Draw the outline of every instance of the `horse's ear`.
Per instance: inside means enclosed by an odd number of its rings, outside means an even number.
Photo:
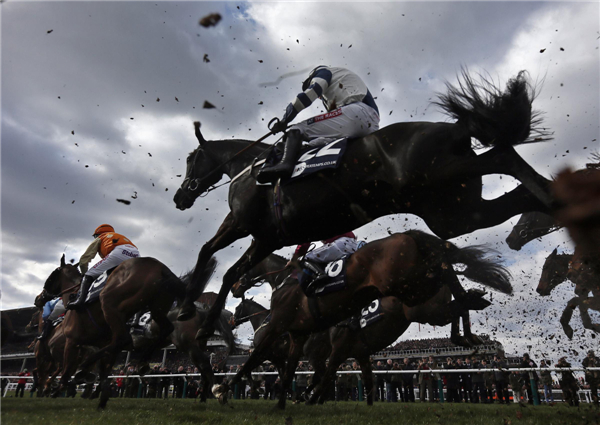
[[[200,131],[201,124],[199,121],[195,121],[194,123],[195,133],[200,145],[203,146],[206,142],[206,141]]]
[[[65,262],[65,254],[63,254],[61,258],[61,267],[64,267],[66,263]]]
[[[245,293],[242,293],[241,299],[243,303],[245,300]]]
[[[78,268],[79,264],[79,262],[76,263],[72,265],[76,268]]]
[[[556,247],[553,251],[551,255],[553,256],[557,255],[557,251],[558,247]]]
[[[253,301],[254,296],[250,298],[248,298],[249,301]]]

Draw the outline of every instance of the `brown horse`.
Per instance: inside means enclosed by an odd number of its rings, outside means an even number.
[[[568,280],[575,284],[575,297],[568,301],[560,319],[561,324],[566,335],[572,340],[574,330],[569,324],[575,308],[579,308],[580,313],[584,328],[600,333],[600,324],[593,323],[588,311],[589,309],[600,311],[600,281],[594,268],[585,262],[577,248],[575,254],[558,254],[556,248],[546,259],[542,270],[542,274],[536,290],[541,296],[548,296],[556,286]],[[588,297],[591,291],[593,296]]]
[[[458,317],[454,317],[455,312],[450,306],[452,296],[448,287],[444,286],[430,299],[421,305],[410,307],[404,305],[395,297],[385,297],[376,301],[381,307],[382,319],[366,328],[358,327],[359,317],[355,320],[345,321],[322,332],[313,333],[305,344],[303,351],[315,370],[313,387],[322,382],[321,386],[312,398],[312,402],[325,400],[318,395],[327,394],[327,386],[331,384],[335,372],[340,363],[351,357],[357,359],[364,377],[368,405],[373,403],[372,387],[373,377],[369,356],[393,343],[401,336],[411,323],[418,323],[442,326],[452,322],[451,341],[456,345],[468,347],[481,344],[481,340],[471,333],[468,310]],[[289,274],[289,269],[285,268],[288,260],[275,254],[271,254],[233,286],[234,297],[239,297],[258,282],[264,279],[275,290]],[[244,316],[251,321],[255,331],[270,311],[249,300],[243,300],[237,308],[234,316],[236,325],[244,321],[237,318]],[[289,345],[289,333],[279,338],[270,348],[268,360],[286,358]],[[459,335],[459,318],[463,318],[464,336]],[[257,333],[255,333],[255,345],[259,342]],[[264,335],[263,326],[259,332]],[[328,359],[329,367],[325,364]]]
[[[161,341],[173,331],[173,326],[166,316],[176,298],[183,297],[185,285],[163,264],[156,259],[139,257],[124,261],[109,276],[99,298],[99,302],[88,305],[81,311],[68,311],[62,325],[66,338],[64,354],[64,365],[59,389],[52,394],[56,397],[61,389],[65,389],[78,364],[77,360],[80,346],[94,346],[101,349],[86,359],[81,365],[81,369],[76,376],[76,380],[84,380],[88,371],[97,361],[101,361],[100,379],[101,393],[99,408],[105,408],[110,394],[110,384],[107,378],[118,355],[124,349],[133,349],[133,341],[126,323],[134,314],[148,308],[159,328],[157,341]],[[77,286],[81,280],[81,275],[75,266],[65,263],[63,254],[60,265],[49,277],[45,283],[44,289],[36,301],[38,306],[61,293],[65,306],[69,299],[64,295],[67,289]],[[143,352],[142,362],[147,361],[155,347],[151,346]],[[209,262],[206,275],[207,280],[212,274],[215,264],[214,260]],[[147,369],[147,364],[140,369]]]
[[[507,270],[493,261],[482,258],[489,252],[481,247],[459,248],[434,236],[418,231],[410,231],[368,243],[351,256],[346,263],[347,286],[344,290],[314,298],[306,297],[294,279],[290,279],[273,293],[271,302],[272,308],[272,318],[266,326],[266,336],[255,348],[250,358],[230,383],[213,388],[213,392],[224,399],[228,386],[236,383],[259,364],[263,353],[280,335],[287,331],[292,337],[287,365],[282,382],[283,394],[290,385],[304,344],[310,333],[328,328],[355,314],[372,301],[380,297],[395,296],[404,304],[411,307],[424,303],[439,291],[446,284],[457,301],[450,308],[458,313],[468,310],[479,310],[488,306],[489,302],[481,298],[481,293],[464,292],[451,264],[463,263],[466,267],[462,274],[469,279],[508,293],[512,293]],[[280,397],[278,406],[284,409],[286,396]]]

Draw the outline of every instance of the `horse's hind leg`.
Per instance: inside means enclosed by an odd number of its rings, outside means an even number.
[[[579,306],[580,313],[584,328],[592,330],[595,332],[600,332],[600,325],[593,323],[588,311],[590,309],[600,311],[600,298],[592,297],[583,299]]]
[[[468,310],[462,314],[463,331],[465,340],[469,342],[472,345],[482,345],[483,341],[476,335],[473,334],[471,330],[470,320],[470,316]]]
[[[202,374],[203,390],[201,396],[200,402],[206,402],[208,393],[212,387],[214,383],[214,374],[211,366],[209,357],[196,345],[189,350],[189,354],[192,361]]]
[[[574,309],[580,305],[581,299],[580,297],[573,297],[567,304],[561,316],[560,321],[561,324],[565,333],[570,340],[573,336],[573,330],[569,323],[572,317]]]

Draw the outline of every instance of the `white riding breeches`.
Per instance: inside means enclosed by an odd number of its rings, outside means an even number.
[[[353,253],[362,245],[362,241],[360,242],[353,238],[343,237],[324,245],[309,252],[305,255],[305,259],[320,263],[328,263],[338,259],[345,255],[349,255]]]
[[[310,118],[297,124],[292,125],[289,130],[296,129],[300,131],[304,140],[309,141],[309,146],[315,147],[333,140],[345,137],[361,137],[369,134],[379,129],[379,115],[373,108],[361,102],[358,102],[343,106],[333,111]],[[312,145],[318,142],[315,146]]]
[[[86,276],[90,276],[96,278],[106,271],[117,266],[127,259],[139,257],[139,251],[134,245],[119,245],[103,259],[97,263],[85,273]]]
[[[66,310],[63,304],[63,300],[60,300],[55,306],[53,310],[49,316],[48,316],[47,320],[53,321],[57,319],[58,319],[58,317],[66,312]]]

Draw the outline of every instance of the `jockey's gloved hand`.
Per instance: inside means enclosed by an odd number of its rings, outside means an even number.
[[[287,127],[287,122],[284,120],[280,120],[277,118],[275,118],[271,121],[275,121],[271,127],[270,125],[270,129],[273,134],[274,134],[285,131]]]

